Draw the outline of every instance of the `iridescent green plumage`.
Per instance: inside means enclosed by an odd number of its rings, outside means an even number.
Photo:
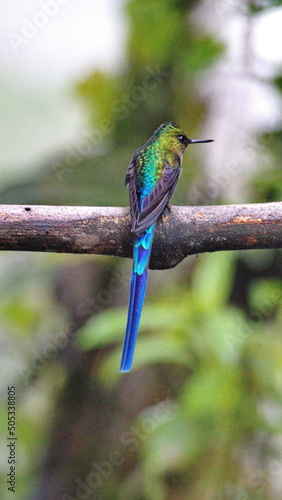
[[[139,188],[143,194],[148,194],[152,190],[154,186],[161,178],[164,167],[167,163],[176,169],[180,167],[182,156],[187,144],[180,143],[178,139],[179,136],[186,137],[183,131],[176,124],[169,122],[170,123],[163,124],[154,134],[145,145],[138,149],[133,156],[133,162],[135,158],[137,158],[135,176],[136,174],[137,189]]]
[[[174,190],[180,174],[183,154],[188,144],[196,142],[210,142],[210,140],[198,141],[189,140],[179,126],[171,121],[160,126],[149,140],[132,155],[126,178],[126,182],[129,186],[130,207],[132,228],[134,235],[133,262],[127,324],[120,369],[122,371],[128,371],[131,367],[142,307],[145,295],[147,279],[147,274],[156,221],[163,212]]]
[[[191,142],[179,126],[172,122],[168,122],[160,126],[151,138],[147,141],[145,145],[138,149],[134,154],[129,165],[125,183],[129,185],[132,228],[132,232],[138,236],[146,229],[155,222],[164,209],[168,201],[172,194],[180,174],[182,157],[187,145]]]

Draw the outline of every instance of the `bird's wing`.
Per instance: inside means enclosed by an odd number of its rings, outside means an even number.
[[[134,220],[132,220],[132,230],[137,236],[154,224],[163,211],[173,193],[180,174],[180,168],[173,168],[167,163],[163,170],[163,172],[161,177],[147,197],[143,200],[141,212],[139,212],[137,201],[137,211]],[[132,197],[137,196],[135,187],[135,193]]]
[[[134,155],[131,160],[130,165],[129,163],[127,174],[125,180],[125,186],[129,186],[130,209],[131,221],[132,226],[136,223],[136,219],[137,220],[140,213],[136,188],[136,165],[138,160],[138,156]]]

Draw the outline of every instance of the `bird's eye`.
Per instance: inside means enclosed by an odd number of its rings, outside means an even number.
[[[185,144],[187,142],[187,138],[183,135],[179,135],[178,138],[179,141],[183,144]]]

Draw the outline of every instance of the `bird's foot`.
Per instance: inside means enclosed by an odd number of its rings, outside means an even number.
[[[166,217],[167,216],[171,213],[171,205],[168,203],[167,203],[162,214],[162,215]]]
[[[168,217],[171,212],[171,207],[169,203],[168,202],[164,209],[162,213],[160,218],[159,219],[160,224],[162,224],[162,225],[166,222],[166,218]]]

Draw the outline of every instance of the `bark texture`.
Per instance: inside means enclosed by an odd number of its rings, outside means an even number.
[[[150,264],[150,269],[165,269],[174,267],[188,255],[201,253],[227,250],[277,248],[282,248],[282,202],[259,204],[191,207],[181,206],[171,207],[170,213],[163,216],[158,223],[155,235]],[[117,207],[81,207],[0,205],[0,249],[45,252],[97,254],[131,258],[133,237],[130,229],[129,209]]]

